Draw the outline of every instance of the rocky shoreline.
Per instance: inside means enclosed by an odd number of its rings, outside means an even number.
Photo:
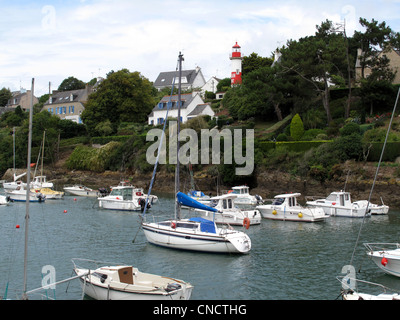
[[[288,173],[275,170],[257,172],[256,186],[251,189],[251,193],[260,195],[265,199],[272,199],[274,195],[283,193],[298,192],[302,194],[301,202],[305,196],[312,196],[325,197],[333,191],[343,190],[346,185],[346,190],[351,192],[352,200],[368,200],[376,170],[376,165],[372,163],[361,164],[353,162],[344,163],[341,171],[346,173],[339,176],[332,180],[321,182],[310,179],[304,179],[292,176]],[[55,189],[60,190],[66,185],[79,183],[93,188],[108,187],[116,185],[122,180],[126,180],[137,186],[147,190],[151,179],[151,174],[125,173],[108,171],[101,173],[88,171],[68,170],[62,167],[58,167],[51,170],[45,170],[44,175],[55,184]],[[400,179],[395,176],[395,167],[385,166],[380,168],[371,198],[371,202],[380,204],[381,201],[393,208],[400,208]],[[229,190],[230,186],[217,186],[216,180],[203,172],[199,172],[194,175],[196,187],[205,193],[215,195],[223,190]],[[161,171],[157,173],[152,192],[174,194],[174,174]],[[189,176],[181,179],[181,188],[185,190],[190,188]],[[8,169],[2,179],[12,181],[12,169]],[[17,174],[25,170],[18,169]]]

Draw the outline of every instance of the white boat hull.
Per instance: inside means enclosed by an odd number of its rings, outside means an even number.
[[[337,217],[361,218],[365,217],[363,216],[370,217],[371,215],[370,209],[366,214],[366,207],[350,207],[352,208],[336,205],[330,205],[320,204],[311,202],[307,202],[307,205],[311,207],[317,207],[322,208],[327,215]]]
[[[230,211],[226,211],[215,213],[215,214],[211,212],[203,210],[195,210],[198,215],[206,219],[213,220],[214,218],[215,223],[220,224],[226,224],[238,226],[243,226],[245,217],[249,219],[249,225],[257,225],[261,223],[261,213],[257,210],[251,210],[243,211],[245,210]]]
[[[105,209],[112,210],[133,211],[137,211],[141,210],[141,207],[136,200],[122,200],[105,197],[106,198],[98,198],[99,203],[99,207]]]
[[[323,221],[329,217],[322,209],[314,208],[300,208],[292,207],[289,209],[282,209],[278,207],[271,205],[262,205],[256,207],[260,212],[263,218],[267,219],[276,220],[286,221],[307,222],[316,222]]]
[[[74,186],[76,187],[63,187],[64,191],[72,195],[79,196],[92,197],[96,197],[100,196],[100,192],[93,190],[89,188],[83,187],[78,187]]]
[[[12,191],[6,191],[6,194],[9,196],[10,200],[17,202],[26,202],[26,192],[24,189],[23,192],[18,192],[18,190],[14,190]],[[43,202],[45,201],[45,197],[40,195],[41,194],[32,193],[32,191],[29,195],[29,202]]]
[[[381,249],[373,251],[368,251],[367,254],[378,267],[386,273],[400,278],[400,247],[391,250],[389,249]],[[366,245],[368,249],[368,244],[366,244]]]
[[[103,280],[95,273],[99,271],[101,275],[102,268],[91,270],[79,268],[75,268],[74,271],[78,276],[81,275],[80,280],[83,292],[88,296],[96,300],[189,300],[191,296],[193,288],[191,284],[176,279],[141,273],[143,275],[145,275],[145,279],[137,280],[135,276],[131,284],[113,280],[115,279],[109,276]],[[166,290],[168,283],[177,285],[176,290]],[[109,269],[114,267],[105,267]]]
[[[174,228],[156,223],[142,223],[142,228],[146,237],[147,241],[153,244],[165,247],[176,249],[198,251],[220,253],[246,253],[250,251],[251,247],[251,242],[249,237],[243,233],[238,234],[229,230],[225,229],[223,234],[202,232],[190,232],[185,228]]]

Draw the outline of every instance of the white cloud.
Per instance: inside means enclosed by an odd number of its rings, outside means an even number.
[[[132,71],[139,71],[153,82],[160,71],[174,70],[179,50],[185,54],[184,68],[201,67],[206,78],[212,76],[229,77],[230,71],[229,53],[236,40],[241,45],[243,54],[248,55],[255,52],[262,56],[270,56],[276,47],[283,45],[290,39],[295,39],[315,33],[315,26],[328,19],[338,23],[345,18],[349,36],[357,28],[359,16],[384,22],[387,16],[398,20],[400,11],[396,2],[383,0],[351,1],[340,0],[333,3],[329,1],[287,1],[279,2],[267,0],[230,1],[226,0],[216,1],[151,0],[145,1],[117,0],[80,0],[52,3],[45,0],[18,6],[12,2],[3,5],[4,19],[0,21],[0,88],[6,86],[15,91],[19,86],[28,87],[33,76],[37,79],[37,96],[47,92],[49,80],[55,90],[65,77],[74,76],[86,82],[94,76],[104,76],[110,71],[126,68]],[[392,20],[387,22],[392,28],[396,28]]]

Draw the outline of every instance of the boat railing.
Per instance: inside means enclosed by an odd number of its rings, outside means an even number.
[[[392,250],[400,248],[400,244],[398,243],[364,243],[364,245],[367,249],[369,252],[378,251],[383,251]]]
[[[360,284],[367,286],[370,288],[374,288],[381,291],[380,293],[386,293],[390,292],[392,293],[396,293],[399,291],[398,290],[390,288],[381,284],[367,281],[365,280],[358,279],[347,276],[337,276],[336,278],[342,285],[342,291],[347,292],[360,292],[358,289]]]

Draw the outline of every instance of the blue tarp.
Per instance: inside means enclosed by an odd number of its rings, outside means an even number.
[[[214,222],[200,217],[192,217],[194,218],[190,218],[189,221],[200,222],[200,230],[203,232],[216,233],[215,226]]]
[[[186,206],[199,209],[213,212],[217,212],[218,210],[216,209],[203,204],[193,199],[189,196],[181,192],[178,192],[177,195],[177,199],[180,204]]]

